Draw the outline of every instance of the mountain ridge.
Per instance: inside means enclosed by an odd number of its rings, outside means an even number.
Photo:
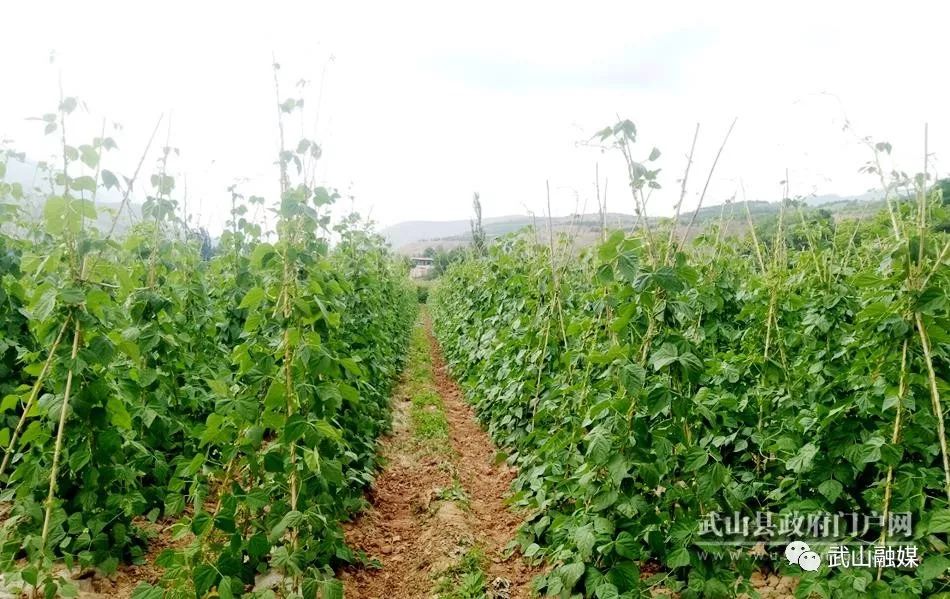
[[[433,220],[417,220],[405,221],[378,230],[396,252],[407,254],[419,253],[429,246],[448,249],[467,244],[471,237],[471,220],[456,219],[443,221]],[[829,209],[833,212],[847,212],[854,208],[860,209],[881,200],[880,192],[869,191],[862,194],[850,195],[826,194],[811,196],[803,200],[809,207]],[[497,217],[483,218],[482,225],[488,237],[495,237],[516,231],[536,223],[547,228],[548,218],[526,215],[506,215]],[[715,204],[701,208],[696,215],[696,222],[701,223],[713,218],[717,218],[724,206],[741,207],[748,204],[751,213],[758,216],[778,212],[780,203],[757,200],[725,204]],[[601,217],[596,212],[552,217],[551,222],[557,232],[572,226],[601,228]],[[608,213],[606,219],[608,228],[619,228],[628,227],[636,223],[636,216],[624,213]],[[688,211],[680,215],[680,222],[684,224],[693,218],[693,211]],[[651,217],[650,222],[660,222],[674,217]]]

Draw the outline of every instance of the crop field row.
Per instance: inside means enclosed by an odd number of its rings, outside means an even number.
[[[408,267],[359,216],[331,217],[339,192],[315,182],[321,147],[306,137],[290,143],[286,125],[303,101],[279,96],[275,202],[231,188],[230,219],[217,240],[188,220],[170,164],[178,152],[166,144],[147,165],[151,141],[129,178],[110,170],[118,144],[104,133],[79,145],[68,134],[80,102],[68,96],[38,121],[57,146],[56,163],[41,163],[33,189],[4,179],[8,164],[24,157],[3,146],[0,160],[0,587],[21,596],[75,597],[89,580],[110,582],[97,596],[159,598],[342,598],[346,577],[368,589],[402,588],[427,597],[490,599],[525,592],[560,598],[763,597],[766,576],[799,597],[950,597],[950,459],[946,427],[950,349],[950,185],[880,167],[891,146],[867,143],[874,159],[862,170],[880,181],[884,209],[868,218],[838,218],[786,196],[774,217],[757,218],[727,201],[710,223],[645,217],[649,193],[660,187],[656,148],[641,162],[633,159],[638,129],[626,119],[594,136],[625,160],[636,218],[629,230],[608,230],[604,200],[599,244],[585,250],[551,229],[487,238],[477,193],[469,245],[425,261],[441,275],[432,286],[411,286]],[[835,568],[833,544],[881,549],[881,560],[865,567]],[[402,374],[402,428],[391,435],[391,394]],[[436,339],[414,326],[419,303],[429,302]],[[133,189],[145,187],[145,200],[133,214]],[[105,192],[122,197],[114,209],[101,205]],[[859,516],[867,526],[837,527],[840,520]],[[359,522],[373,499],[381,509]],[[366,550],[347,545],[347,532]]]
[[[756,592],[750,582],[764,564],[760,557],[784,541],[764,531],[741,539],[716,537],[723,515],[745,517],[754,524],[763,513],[779,519],[794,514],[877,514],[877,528],[840,533],[847,542],[912,544],[920,553],[919,567],[911,570],[849,569],[808,572],[775,559],[763,566],[800,577],[798,597],[916,597],[947,592],[950,479],[946,427],[950,364],[950,269],[948,265],[947,200],[921,176],[902,183],[917,191],[897,197],[888,181],[888,209],[871,219],[833,222],[787,199],[777,221],[754,224],[748,214],[724,205],[721,218],[691,243],[643,219],[635,231],[614,231],[592,252],[576,257],[568,245],[516,237],[503,240],[449,268],[433,298],[436,330],[462,386],[498,445],[508,450],[520,470],[514,500],[532,513],[518,541],[526,556],[545,559],[555,567],[539,581],[539,591],[550,596],[639,597],[661,589],[688,597],[725,597]],[[638,163],[630,171],[634,202],[640,206],[656,175]],[[637,134],[634,125],[622,122],[603,135],[628,156]],[[887,524],[898,515],[912,521],[890,537]],[[883,156],[890,148],[881,144],[872,150]],[[740,226],[741,236],[723,233]]]
[[[0,532],[0,560],[6,588],[24,588],[47,597],[77,595],[76,574],[94,569],[107,577],[131,564],[151,564],[164,574],[156,581],[132,581],[135,597],[237,597],[253,591],[261,576],[278,573],[280,595],[338,597],[343,593],[329,563],[354,559],[343,542],[339,520],[363,504],[362,492],[375,471],[375,439],[388,425],[388,396],[401,365],[417,302],[401,265],[392,260],[381,239],[354,218],[331,223],[329,209],[337,193],[312,184],[303,167],[318,158],[318,147],[305,140],[280,154],[280,201],[270,208],[277,230],[265,235],[247,211],[263,208],[263,199],[233,194],[231,221],[212,252],[207,239],[179,218],[177,182],[166,171],[175,149],[162,148],[138,222],[120,237],[114,230],[125,219],[134,177],[121,180],[107,168],[115,142],[107,136],[72,146],[65,132],[77,102],[67,97],[43,120],[48,135],[61,135],[62,164],[48,171],[40,219],[31,218],[26,197],[36,198],[36,191],[0,182],[0,324],[0,431],[3,522]],[[116,186],[124,199],[117,213],[99,214],[96,193]],[[9,150],[0,159],[0,181],[8,161],[19,158]],[[160,541],[166,549],[153,556],[148,547]],[[282,103],[282,117],[296,106]]]

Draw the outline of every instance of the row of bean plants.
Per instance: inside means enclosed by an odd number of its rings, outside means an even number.
[[[279,202],[232,193],[231,221],[216,246],[182,220],[176,181],[168,172],[177,152],[169,146],[158,151],[140,218],[129,226],[131,188],[144,185],[138,171],[125,179],[107,168],[117,142],[104,134],[83,145],[73,145],[66,132],[80,103],[64,96],[57,112],[40,117],[47,134],[58,139],[61,156],[40,174],[39,190],[0,182],[0,392],[0,421],[2,526],[0,530],[0,561],[6,586],[27,585],[47,597],[75,595],[74,576],[94,568],[108,575],[125,563],[142,563],[157,528],[165,530],[167,549],[156,558],[165,575],[156,585],[142,584],[135,592],[138,597],[342,596],[331,565],[354,558],[344,543],[339,521],[362,504],[362,491],[374,472],[376,438],[388,425],[388,393],[399,371],[416,306],[403,266],[391,258],[383,241],[356,217],[330,221],[335,192],[313,184],[312,172],[321,148],[306,138],[279,152]],[[301,109],[302,101],[278,99],[281,146],[288,115]],[[96,198],[107,190],[124,198],[110,215]],[[254,591],[255,581],[269,573],[280,577],[277,589]],[[0,181],[9,161],[22,158],[7,149],[0,160]],[[260,225],[267,213],[273,232]]]
[[[507,449],[519,469],[514,499],[531,512],[519,538],[524,555],[552,563],[551,571],[537,580],[539,592],[559,597],[647,597],[663,588],[688,597],[730,597],[753,590],[749,582],[755,570],[772,568],[797,577],[802,570],[706,541],[700,526],[707,514],[812,513],[913,514],[913,538],[924,560],[917,570],[840,569],[830,577],[827,568],[801,576],[798,597],[914,597],[947,592],[950,479],[945,426],[950,365],[950,271],[947,234],[930,223],[947,220],[948,207],[923,178],[884,173],[889,208],[873,218],[818,225],[806,209],[787,201],[767,240],[746,213],[729,222],[725,216],[688,243],[644,220],[635,232],[615,232],[594,250],[575,256],[568,246],[521,236],[507,238],[451,267],[433,295],[436,332],[468,398],[498,444]],[[659,155],[654,151],[647,162],[628,161],[634,202],[644,205],[645,191],[659,184],[648,164]],[[624,121],[601,135],[630,158],[637,129]],[[884,144],[871,147],[878,158],[891,150]]]

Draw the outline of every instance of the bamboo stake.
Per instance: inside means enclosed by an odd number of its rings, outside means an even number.
[[[679,249],[686,243],[690,231],[696,219],[701,208],[713,175],[719,160],[726,144],[737,121],[737,116],[732,122],[722,142],[711,166],[702,192],[696,208],[678,246]]]
[[[950,503],[950,456],[948,456],[948,447],[942,405],[933,364],[929,339],[923,323],[921,313],[917,312],[915,316],[916,325],[924,354],[925,362],[927,368],[929,385],[933,411],[937,420],[937,431],[942,457],[944,472],[947,499]]]
[[[759,243],[752,220],[750,211],[748,205],[748,201],[745,195],[744,185],[741,185],[743,197],[743,202],[745,209],[749,230],[752,237],[754,247],[761,272],[765,275],[766,269],[764,259],[759,246]]]
[[[905,338],[902,349],[901,368],[898,392],[898,399],[896,407],[896,414],[891,437],[891,444],[894,445],[898,442],[902,420],[902,403],[907,387],[907,364],[908,340]],[[887,536],[887,525],[892,494],[892,487],[894,471],[894,467],[889,465],[886,479],[882,513],[882,530],[880,540],[881,545],[885,544]],[[881,580],[883,567],[878,567],[877,580]]]
[[[11,457],[17,441],[29,414],[38,396],[42,383],[50,368],[54,358],[56,350],[61,342],[69,323],[69,317],[64,322],[53,344],[50,349],[41,371],[33,385],[30,396],[24,407],[20,418],[12,436],[9,444],[5,451],[2,463],[0,463],[0,477],[4,473]]]
[[[671,256],[675,255],[674,249],[676,246],[675,232],[679,222],[682,204],[685,198],[690,169],[692,164],[700,126],[697,122],[696,126],[681,185],[679,198],[676,205],[675,214],[667,245],[667,254],[665,260],[666,263]]]
[[[883,168],[881,164],[879,152],[870,142],[866,142],[872,150],[874,158],[876,170],[884,194],[884,198],[888,211],[895,240],[900,241],[901,239],[900,229],[897,222],[896,212],[891,200],[890,193],[890,187],[886,182],[884,175]]]
[[[294,415],[295,408],[292,365],[294,358],[294,352],[290,342],[290,320],[293,314],[293,292],[296,280],[296,272],[292,267],[289,252],[295,240],[293,217],[289,219],[280,211],[280,224],[277,235],[284,240],[281,297],[283,301],[283,342],[284,348],[283,369],[288,419]],[[284,158],[285,142],[278,74],[279,66],[275,57],[273,61],[273,72],[279,136],[279,155],[281,207],[290,188],[286,162]],[[299,493],[297,462],[296,441],[291,441],[289,449],[291,468],[289,479],[290,505],[292,510],[297,510]],[[289,531],[291,551],[295,551],[297,546],[298,531],[295,525]],[[294,576],[296,591],[301,592],[301,584],[299,576]]]
[[[46,549],[53,506],[55,495],[59,463],[62,447],[62,443],[65,430],[65,425],[74,376],[74,364],[77,356],[81,334],[81,326],[78,321],[75,327],[72,345],[70,365],[67,376],[63,402],[61,407],[57,432],[54,449],[53,461],[51,469],[48,493],[46,501],[44,521],[41,539],[41,545],[44,551]]]
[[[126,188],[125,192],[107,233],[104,239],[107,241],[112,237],[123,209],[127,206],[133,186],[140,172],[141,168],[154,140],[156,136],[164,115],[160,115],[133,174],[133,176]]]
[[[605,243],[607,236],[606,189],[602,200],[599,177],[599,164],[595,164],[595,189],[597,202],[600,214],[601,237],[601,241]]]
[[[553,234],[553,225],[550,200],[550,188],[549,181],[546,181],[547,202],[548,216],[548,224],[550,255],[550,259],[553,282],[553,291],[554,295],[553,299],[554,305],[558,312],[559,322],[563,342],[566,349],[567,346],[567,337],[562,308],[560,300],[560,283],[558,273],[558,269],[555,258],[555,250]]]
[[[158,247],[162,231],[160,219],[155,218],[152,239],[152,245],[150,252],[148,263],[147,285],[150,289],[155,287],[157,274]],[[169,117],[166,138],[166,143],[163,149],[161,163],[160,180],[159,182],[158,199],[162,200],[165,196],[168,156],[170,151],[171,117]]]

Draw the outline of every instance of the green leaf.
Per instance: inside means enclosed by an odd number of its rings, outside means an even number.
[[[636,363],[631,362],[624,365],[621,374],[621,380],[628,394],[635,396],[642,390],[646,377],[646,372],[643,367]]]
[[[21,576],[24,581],[28,584],[35,587],[37,585],[38,577],[38,573],[36,567],[31,566],[24,568],[21,572]]]
[[[624,479],[628,476],[631,470],[631,465],[622,453],[615,453],[607,465],[608,471],[614,484],[619,486]]]
[[[620,556],[628,559],[635,560],[639,558],[640,546],[634,537],[628,532],[624,531],[619,534],[615,540],[614,549],[616,553]]]
[[[133,591],[131,595],[131,599],[163,599],[164,595],[164,590],[160,587],[154,586],[145,582],[140,582]]]
[[[131,416],[127,410],[123,401],[117,397],[110,397],[107,402],[107,411],[109,415],[110,422],[114,425],[122,429],[129,430],[132,426],[132,420]]]
[[[194,534],[199,536],[205,533],[211,526],[212,522],[212,518],[207,512],[200,512],[195,514],[192,520],[191,529]]]
[[[343,442],[343,436],[341,431],[330,423],[323,419],[319,419],[312,422],[312,424],[317,432],[325,439],[329,439],[337,443]]]
[[[76,191],[84,191],[92,193],[96,190],[96,181],[90,176],[80,176],[72,180],[70,184],[70,188]]]
[[[933,512],[930,518],[928,526],[928,534],[938,534],[943,533],[950,534],[950,509],[941,509]]]
[[[296,414],[287,419],[283,429],[283,441],[286,443],[291,443],[299,439],[304,435],[311,425],[306,418],[299,414]]]
[[[268,538],[271,543],[276,542],[288,528],[294,526],[300,522],[302,515],[300,512],[292,510],[284,515],[284,516],[270,531]]]
[[[218,584],[218,599],[233,599],[234,595],[231,588],[232,583],[230,578],[225,578]]]
[[[685,567],[690,565],[690,555],[686,548],[678,548],[668,553],[666,561],[667,565],[671,568]]]
[[[703,596],[712,599],[726,599],[734,596],[734,593],[730,592],[730,589],[721,581],[715,578],[707,578],[703,585]]]
[[[841,494],[843,490],[842,484],[835,480],[830,479],[821,483],[818,487],[818,491],[831,502],[835,502]]]
[[[661,345],[652,355],[650,359],[651,364],[654,370],[659,370],[671,364],[678,362],[679,358],[679,352],[674,344],[668,342]]]
[[[87,309],[99,319],[102,320],[105,318],[104,308],[112,303],[112,297],[107,293],[98,289],[91,289],[86,292],[85,300]]]
[[[574,562],[572,563],[564,565],[557,569],[565,589],[572,590],[574,587],[584,574],[585,570],[584,562]]]
[[[703,467],[708,462],[709,454],[707,450],[701,447],[691,447],[686,453],[684,457],[685,461],[684,466],[685,471],[696,471]]]
[[[285,404],[286,394],[286,390],[283,381],[275,378],[271,383],[265,396],[263,403],[268,409],[277,409],[281,407]]]
[[[588,560],[592,553],[596,540],[592,525],[588,524],[583,526],[576,528],[574,534],[574,540],[578,548],[578,552],[582,559]]]
[[[623,280],[624,280],[631,284],[635,283],[639,275],[639,265],[637,255],[630,253],[625,253],[618,256],[617,269]]]
[[[204,597],[217,583],[219,579],[219,575],[216,569],[212,565],[202,564],[195,568],[193,576],[193,581],[195,589],[195,594],[199,597]]]
[[[85,298],[85,295],[82,289],[71,287],[69,288],[65,288],[60,290],[57,298],[60,303],[67,305],[78,305],[84,302]]]
[[[89,145],[82,145],[79,147],[80,157],[81,161],[87,166],[92,169],[96,168],[99,162],[99,155],[95,148]]]
[[[250,262],[253,267],[257,269],[261,269],[268,263],[270,259],[276,255],[274,248],[271,244],[263,243],[256,245],[251,254]]]
[[[7,412],[13,409],[18,407],[20,404],[20,400],[19,396],[13,394],[4,396],[2,402],[0,402],[0,412]]]
[[[933,580],[946,574],[950,568],[950,559],[942,555],[933,555],[925,559],[920,565],[917,570],[917,574],[925,581]]]
[[[103,169],[100,174],[103,184],[106,189],[119,188],[119,183],[118,179],[115,174],[108,170]]]
[[[597,587],[595,591],[595,595],[597,599],[619,599],[620,594],[616,586],[609,582],[603,580]]]
[[[47,288],[40,294],[31,306],[31,317],[37,321],[44,321],[48,319],[52,313],[56,304],[57,292],[55,288]]]
[[[267,555],[270,551],[271,545],[266,536],[262,534],[255,534],[248,539],[247,544],[247,551],[250,556],[255,559],[259,559]]]
[[[342,581],[335,579],[329,579],[322,582],[321,587],[322,594],[320,595],[321,599],[344,599],[344,587]]]
[[[639,585],[640,571],[636,564],[632,562],[626,561],[614,565],[607,574],[609,581],[619,589],[622,593],[636,589]]]
[[[244,309],[255,310],[261,303],[266,295],[264,289],[260,287],[252,287],[245,295],[238,307]]]
[[[588,435],[587,440],[588,445],[587,452],[587,457],[592,463],[600,465],[605,464],[610,456],[611,448],[611,441],[604,431],[600,429],[596,429]]]
[[[811,469],[813,464],[814,458],[818,452],[818,447],[812,443],[807,443],[791,458],[786,463],[786,467],[790,470],[797,473],[802,473]]]

